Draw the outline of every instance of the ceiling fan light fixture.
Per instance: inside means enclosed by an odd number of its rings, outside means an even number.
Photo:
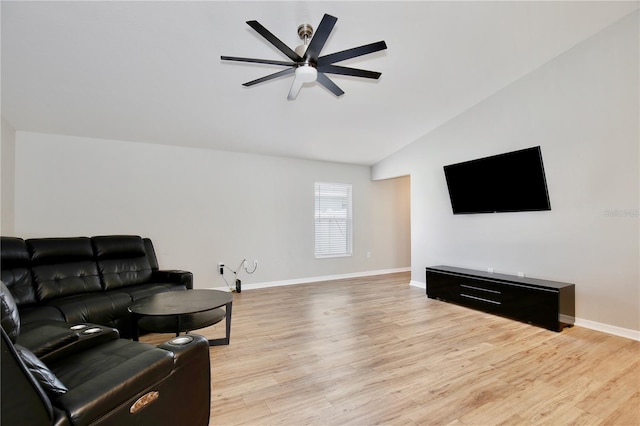
[[[316,81],[317,77],[317,71],[315,67],[307,63],[298,66],[295,70],[295,74],[294,78],[287,100],[295,100],[297,97],[300,90],[305,83],[311,83]]]
[[[316,68],[308,64],[300,66],[296,68],[295,73],[295,79],[299,80],[302,83],[307,83],[316,81],[317,77],[317,72]]]

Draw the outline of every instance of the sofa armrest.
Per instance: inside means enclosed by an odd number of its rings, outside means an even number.
[[[208,426],[210,418],[211,390],[210,348],[208,340],[204,336],[193,334],[187,334],[172,339],[158,347],[170,350],[175,354],[176,364],[171,386],[167,386],[172,401],[182,401],[180,410],[172,410],[164,415],[169,416],[167,424],[187,424],[195,426]],[[181,342],[185,339],[193,339],[187,342]],[[187,416],[189,421],[183,421]]]
[[[50,362],[56,359],[70,355],[105,342],[119,338],[119,333],[117,329],[95,324],[85,323],[68,323],[56,321],[42,322],[23,331],[16,342],[28,349],[44,362]]]
[[[193,289],[193,275],[190,271],[176,270],[153,270],[151,277],[151,281],[156,282],[165,282],[179,284],[184,285],[186,289]]]
[[[60,323],[58,324],[46,324],[23,332],[18,336],[17,343],[27,348],[39,358],[57,350],[62,347],[73,343],[78,340],[79,336],[77,332],[70,329],[66,323]]]
[[[177,367],[194,363],[209,364],[209,342],[205,337],[195,334],[188,334],[176,337],[164,343],[157,346],[157,347],[174,353],[175,361]],[[208,367],[206,371],[199,371],[198,374],[208,376],[210,373]],[[200,346],[206,350],[193,350],[194,346]]]

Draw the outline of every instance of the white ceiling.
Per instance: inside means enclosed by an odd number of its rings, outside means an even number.
[[[241,1],[15,2],[1,1],[1,87],[2,115],[18,130],[247,152],[367,165],[374,164],[639,7],[637,2],[548,1],[542,2],[322,1],[250,2]],[[241,84],[282,69],[276,66],[222,62],[221,55],[288,60],[245,23],[255,19],[292,48],[300,44],[296,31],[299,24],[309,23],[316,27],[325,12],[339,18],[322,55],[382,40],[387,42],[388,50],[339,63],[343,65],[383,72],[379,81],[340,76],[329,76],[347,93],[338,99],[317,83],[303,88],[295,102],[286,100],[292,76],[245,88]]]

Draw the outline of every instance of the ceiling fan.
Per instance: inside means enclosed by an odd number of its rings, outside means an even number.
[[[338,62],[386,49],[386,43],[382,41],[365,45],[322,56],[320,54],[338,18],[325,13],[314,35],[312,26],[308,24],[303,24],[298,27],[298,35],[303,40],[304,44],[292,50],[257,21],[247,21],[247,24],[288,57],[291,61],[284,61],[226,56],[221,56],[221,60],[277,65],[289,67],[283,70],[243,84],[247,87],[290,74],[294,74],[294,78],[287,100],[295,100],[303,84],[316,81],[339,97],[345,93],[325,74],[336,74],[374,79],[378,79],[382,73],[377,72],[335,65]]]

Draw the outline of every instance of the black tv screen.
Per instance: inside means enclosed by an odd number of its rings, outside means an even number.
[[[454,215],[455,214],[489,213],[551,210],[550,205],[540,146],[445,166],[444,171]]]

